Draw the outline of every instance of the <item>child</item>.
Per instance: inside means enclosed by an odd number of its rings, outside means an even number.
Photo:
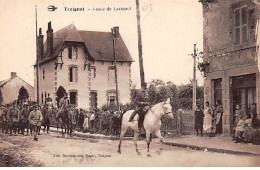
[[[243,116],[240,115],[239,118],[239,120],[237,124],[235,132],[235,136],[236,142],[234,143],[238,143],[242,140],[242,136],[245,130],[245,121],[243,117]]]

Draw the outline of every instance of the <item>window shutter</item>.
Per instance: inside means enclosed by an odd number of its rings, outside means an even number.
[[[245,7],[244,6],[241,10],[241,20],[242,24],[241,22],[242,26],[242,43],[246,43],[248,39],[247,36],[248,38],[247,31],[247,8]]]
[[[236,28],[235,29],[235,38],[234,36],[235,40],[235,42],[234,40],[235,44],[236,45],[240,44],[240,27]]]
[[[236,45],[240,44],[240,9],[238,9],[234,11],[235,13],[234,18],[235,16],[234,21],[235,21],[234,24],[234,44]]]
[[[235,11],[235,27],[241,26],[240,25],[240,10],[238,9],[236,10]]]

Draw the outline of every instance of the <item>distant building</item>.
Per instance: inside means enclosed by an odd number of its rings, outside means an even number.
[[[260,1],[254,0],[200,0],[203,5],[204,30],[203,35],[204,45],[203,49],[204,53],[203,70],[205,71],[204,92],[204,100],[209,101],[211,105],[216,103],[216,100],[220,100],[223,105],[224,111],[222,119],[222,132],[225,134],[233,133],[233,126],[235,106],[239,104],[245,114],[249,113],[252,103],[256,103],[258,114],[260,114],[260,76],[258,67],[259,45],[259,31]]]
[[[0,86],[1,94],[0,99],[1,97],[1,102],[0,104],[3,105],[8,104],[18,99],[19,91],[22,86],[27,90],[29,95],[29,99],[27,100],[35,101],[35,96],[34,87],[29,84],[22,79],[18,76],[17,76],[16,72],[11,72],[11,77],[8,79],[1,81],[0,82]]]
[[[43,43],[43,36],[40,28],[38,40],[39,74],[39,83],[40,103],[44,104],[46,98],[51,97],[57,106],[57,98],[56,93],[59,87],[63,87],[66,91],[70,104],[75,104],[78,108],[82,108],[90,110],[96,107],[101,108],[102,106],[116,103],[116,96],[115,71],[113,45],[113,36],[111,32],[101,32],[77,30],[73,24],[69,25],[54,33],[50,22],[48,23],[47,38],[46,43]],[[131,64],[133,60],[122,38],[119,33],[119,29],[117,26],[116,33],[120,37],[116,39],[115,50],[117,63],[118,77],[118,83],[119,103],[125,103],[130,102],[131,82]],[[35,87],[36,85],[36,73],[35,75]]]

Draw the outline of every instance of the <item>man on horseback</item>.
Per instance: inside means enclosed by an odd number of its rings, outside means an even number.
[[[139,116],[138,124],[139,134],[140,134],[144,119],[145,115],[149,109],[150,107],[150,103],[148,101],[148,95],[146,89],[144,91],[144,88],[141,92],[141,97],[140,101],[138,101],[137,105],[137,109],[133,112],[129,119],[129,122],[132,122],[136,114],[140,115]]]

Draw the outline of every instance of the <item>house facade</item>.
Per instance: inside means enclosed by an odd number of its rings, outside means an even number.
[[[0,83],[1,97],[0,95],[1,100],[0,105],[4,105],[9,104],[17,100],[18,99],[19,91],[23,86],[27,91],[29,95],[29,96],[28,100],[35,101],[35,94],[34,87],[32,86],[28,83],[18,76],[16,72],[11,72],[11,77],[8,79],[0,81]]]
[[[40,104],[44,104],[46,98],[50,97],[57,106],[57,91],[61,86],[65,89],[68,97],[69,103],[75,105],[79,108],[90,110],[96,107],[100,108],[105,105],[116,104],[115,64],[114,60],[113,39],[114,38],[111,32],[98,32],[77,30],[73,24],[66,27],[54,33],[51,27],[51,22],[48,23],[47,38],[45,43],[43,43],[43,36],[40,28],[38,40],[39,74],[39,94]],[[115,40],[115,51],[117,74],[119,103],[124,104],[130,102],[131,82],[131,64],[133,60],[119,32],[118,26],[116,30],[118,36]],[[36,66],[35,69],[35,85],[36,83]]]
[[[209,101],[211,105],[215,104],[217,99],[222,102],[224,112],[222,118],[222,133],[226,135],[233,133],[233,128],[234,114],[236,105],[239,105],[244,113],[249,113],[252,103],[257,103],[258,118],[260,113],[260,76],[258,67],[259,45],[259,30],[260,2],[256,0],[201,0],[203,7],[203,41],[204,45],[203,47],[204,57],[203,62],[205,79],[204,84],[204,100]]]

